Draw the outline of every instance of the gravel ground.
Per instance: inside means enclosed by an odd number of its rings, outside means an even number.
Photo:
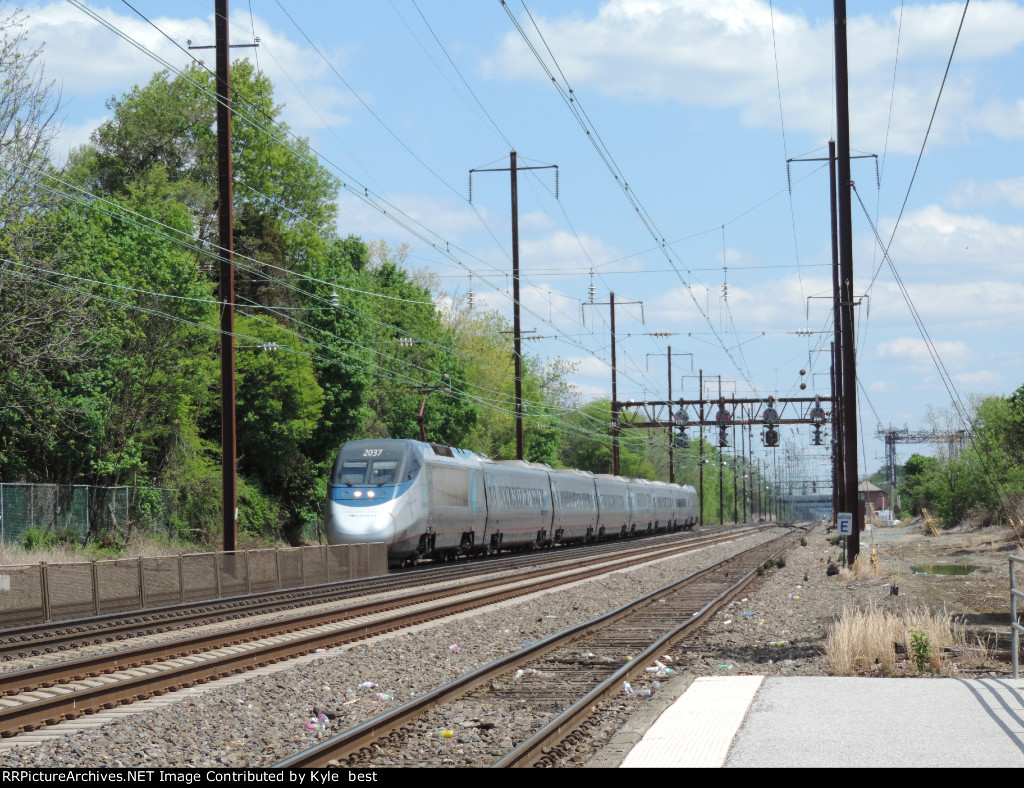
[[[31,747],[17,747],[0,754],[0,767],[255,767],[271,765],[308,747],[316,740],[347,729],[521,646],[521,640],[538,640],[658,588],[734,550],[721,545],[579,585],[568,593],[539,595],[480,614],[469,614],[360,644],[335,649],[300,666],[207,687],[161,707]],[[676,674],[650,697],[628,696],[604,708],[591,740],[577,747],[560,766],[615,766],[646,726],[698,676],[730,674],[785,675],[830,675],[823,647],[828,627],[846,606],[874,603],[879,606],[918,605],[928,600],[921,582],[898,567],[883,577],[860,580],[825,574],[830,559],[838,561],[840,554],[819,527],[788,553],[784,567],[771,569],[688,643],[675,645],[669,652]],[[394,752],[381,757],[374,765],[483,766],[504,754],[528,731],[540,726],[560,709],[525,710],[500,704],[476,705],[437,713]],[[1000,588],[1008,610],[1007,584],[993,572],[992,578],[975,585],[984,599],[996,600]],[[310,718],[321,711],[330,719],[323,730],[306,728]],[[993,568],[1006,560],[998,545],[990,560]],[[889,596],[892,583],[902,585],[899,597]],[[738,541],[752,545],[768,537],[756,536]]]

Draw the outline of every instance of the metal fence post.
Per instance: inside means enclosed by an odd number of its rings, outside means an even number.
[[[275,558],[278,590],[281,590],[282,586],[281,574],[280,553],[279,548],[275,547]]]
[[[91,572],[92,576],[92,590],[94,615],[99,616],[100,614],[99,595],[98,588],[98,566],[96,560],[92,560]]]
[[[1017,679],[1019,675],[1019,660],[1018,656],[1019,652],[1019,633],[1023,630],[1018,620],[1017,609],[1017,598],[1023,593],[1017,590],[1015,580],[1015,562],[1024,560],[1016,556],[1009,556],[1011,607],[1011,639],[1012,661],[1013,678]]]
[[[324,583],[330,583],[329,562],[329,552],[326,545],[321,546],[322,555],[322,559],[324,564]]]
[[[40,562],[40,577],[42,602],[44,622],[50,622],[51,617],[48,582],[48,571],[46,562]]]
[[[243,550],[246,582],[246,593],[250,595],[252,594],[251,574],[250,573],[249,550]]]
[[[305,588],[306,582],[305,559],[305,548],[300,546],[300,586]]]
[[[180,601],[183,605],[185,601],[185,588],[183,566],[183,557],[179,552],[178,559],[179,587],[180,597]]]
[[[146,609],[146,600],[144,582],[144,576],[143,559],[140,555],[138,558],[138,573],[139,593],[140,609]]]
[[[214,569],[216,589],[216,598],[221,598],[221,586],[219,553],[215,552],[213,556],[215,560]]]

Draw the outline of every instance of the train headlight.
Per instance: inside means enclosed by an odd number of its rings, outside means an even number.
[[[353,497],[358,498],[362,497],[362,491],[357,490],[353,493]]]
[[[367,492],[367,497],[370,498],[374,498],[375,496],[375,491],[371,490]]]

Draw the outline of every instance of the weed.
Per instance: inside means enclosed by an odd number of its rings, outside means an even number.
[[[784,556],[780,556],[775,559],[774,563],[776,567],[780,569],[786,567],[786,561]]]
[[[802,537],[801,536],[800,543],[799,541],[800,546],[807,546],[807,542],[806,538]]]
[[[915,628],[910,630],[911,651],[914,661],[919,672],[924,672],[925,668],[931,664],[934,658],[933,651],[928,636],[920,630]]]

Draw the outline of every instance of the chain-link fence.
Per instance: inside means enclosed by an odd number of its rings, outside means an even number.
[[[2,628],[115,613],[321,584],[384,574],[387,570],[386,544],[381,543],[268,549],[31,565],[0,566],[0,619]]]
[[[105,532],[126,533],[129,528],[142,528],[154,534],[167,534],[176,498],[176,491],[161,488],[122,486],[110,487],[75,485],[0,483],[0,541],[22,544],[30,531],[58,536],[65,542],[84,542],[88,534]]]

